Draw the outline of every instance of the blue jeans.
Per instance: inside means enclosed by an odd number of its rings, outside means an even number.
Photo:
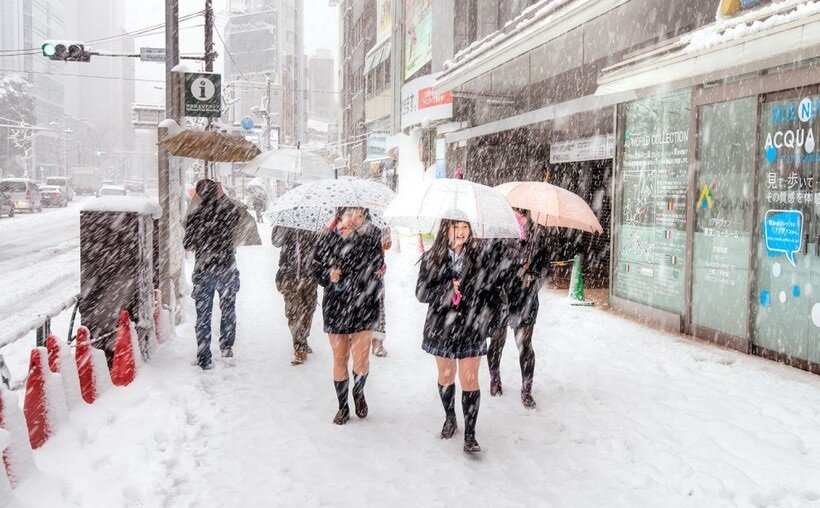
[[[211,353],[210,349],[211,337],[211,326],[213,303],[215,291],[219,294],[221,316],[220,329],[220,350],[233,347],[236,334],[236,314],[235,310],[236,296],[240,287],[239,269],[233,268],[220,272],[212,272],[194,273],[193,278],[193,289],[192,296],[195,301],[197,317],[195,329],[197,341],[197,362],[201,367],[211,362]]]

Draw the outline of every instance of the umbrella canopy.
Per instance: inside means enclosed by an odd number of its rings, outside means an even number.
[[[594,233],[602,233],[603,229],[594,212],[586,202],[579,196],[567,190],[545,182],[509,182],[495,187],[507,200],[513,207],[529,210],[532,215],[532,219],[543,226],[551,226],[571,228]]]
[[[314,153],[299,149],[280,149],[273,151],[265,152],[260,154],[243,167],[242,171],[252,175],[290,182],[305,183],[318,180],[334,178],[335,172],[323,158]]]
[[[216,162],[247,162],[262,153],[257,146],[240,136],[236,136],[214,131],[185,130],[158,143],[160,147],[175,156],[192,158]]]
[[[315,231],[326,225],[335,214],[338,207],[358,207],[370,210],[372,222],[379,228],[387,227],[380,214],[396,195],[391,189],[377,182],[350,178],[343,179],[326,179],[304,184],[289,191],[279,197],[269,213],[273,225]]]
[[[385,211],[383,215],[390,226],[407,228],[415,232],[426,233],[433,232],[440,219],[449,219],[465,221],[470,223],[474,236],[481,238],[519,238],[519,227],[513,210],[501,194],[492,188],[465,180],[447,179],[437,179],[430,181],[426,181],[401,191]]]

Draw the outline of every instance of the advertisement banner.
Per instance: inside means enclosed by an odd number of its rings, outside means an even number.
[[[405,0],[405,24],[406,28],[405,41],[405,79],[411,76],[432,60],[432,11],[431,0]]]
[[[391,37],[392,23],[392,0],[377,0],[377,44]]]
[[[404,129],[411,126],[420,124],[425,120],[433,121],[451,118],[453,114],[453,97],[449,91],[442,94],[434,94],[432,89],[436,79],[436,73],[417,78],[405,84],[402,88],[402,107],[401,128]]]

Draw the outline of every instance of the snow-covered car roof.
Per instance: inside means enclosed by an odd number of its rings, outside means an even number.
[[[100,187],[100,190],[107,189],[118,190],[125,191],[126,190],[124,186],[120,185],[105,184]]]
[[[60,190],[60,186],[54,185],[42,185],[39,187],[41,191],[58,191]]]

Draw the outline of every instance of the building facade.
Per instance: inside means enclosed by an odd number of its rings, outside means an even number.
[[[308,67],[309,109],[309,118],[328,123],[335,123],[338,109],[334,84],[335,78],[335,65],[331,50],[319,50],[309,58]]]
[[[271,136],[273,144],[277,141],[283,145],[294,145],[304,141],[306,132],[308,91],[305,58],[303,54],[302,27],[304,12],[303,0],[230,0],[228,10],[229,16],[225,29],[226,51],[231,54],[225,61],[225,85],[234,102],[227,114],[228,120],[237,126],[244,116],[255,116],[254,108],[268,109],[276,131]],[[257,115],[257,124],[264,123],[263,118]]]

